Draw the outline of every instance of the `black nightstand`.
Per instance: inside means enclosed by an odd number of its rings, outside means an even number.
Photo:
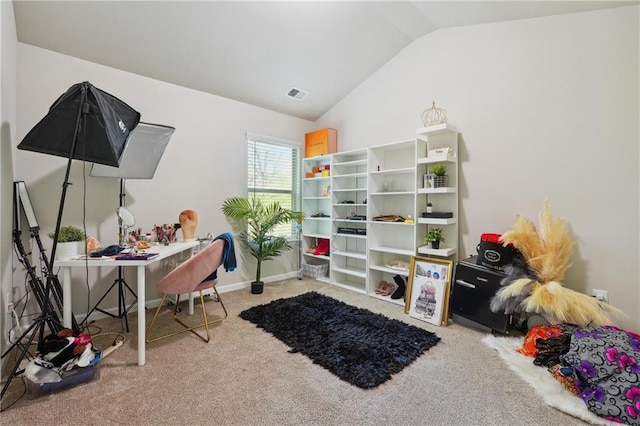
[[[509,332],[512,321],[511,315],[492,312],[489,308],[490,301],[500,287],[500,281],[507,275],[497,270],[493,270],[476,264],[477,255],[458,262],[455,269],[450,308],[450,313],[457,315],[489,328],[493,331],[505,334]]]

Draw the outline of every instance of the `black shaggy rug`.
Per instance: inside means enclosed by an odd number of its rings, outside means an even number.
[[[240,313],[240,317],[271,333],[292,348],[289,352],[293,353],[300,352],[345,381],[361,388],[373,388],[390,379],[392,375],[399,372],[440,340],[435,334],[417,327],[342,302],[315,292],[310,292],[295,297],[276,300],[268,304],[253,307]]]

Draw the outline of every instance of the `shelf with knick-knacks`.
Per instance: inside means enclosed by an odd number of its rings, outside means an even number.
[[[302,209],[305,215],[302,225],[302,250],[304,257],[304,263],[315,266],[328,264],[330,260],[329,242],[332,234],[331,210],[331,186],[332,182],[331,171],[332,155],[322,155],[303,159],[302,200]],[[329,275],[315,278],[321,281],[329,282]]]
[[[418,254],[451,258],[457,255],[458,249],[458,216],[459,208],[458,179],[458,132],[452,125],[444,123],[424,128],[418,129],[418,141],[416,166],[419,179],[417,183],[417,205],[421,211],[417,218],[418,234],[422,239],[417,248]],[[436,249],[432,239],[437,232],[440,236],[439,244]]]

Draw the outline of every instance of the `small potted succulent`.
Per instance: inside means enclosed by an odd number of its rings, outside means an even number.
[[[433,204],[430,202],[428,202],[426,206],[426,212],[429,213],[433,213]]]
[[[439,249],[440,246],[440,242],[445,240],[443,233],[443,229],[438,227],[429,227],[425,236],[424,241],[431,244],[431,248],[435,249]]]

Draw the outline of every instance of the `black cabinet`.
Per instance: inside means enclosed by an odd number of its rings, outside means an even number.
[[[476,264],[477,255],[457,262],[455,270],[450,309],[450,313],[457,315],[501,333],[507,333],[511,324],[511,315],[492,312],[489,308],[490,301],[500,287],[500,281],[505,277],[504,273],[481,266]]]

